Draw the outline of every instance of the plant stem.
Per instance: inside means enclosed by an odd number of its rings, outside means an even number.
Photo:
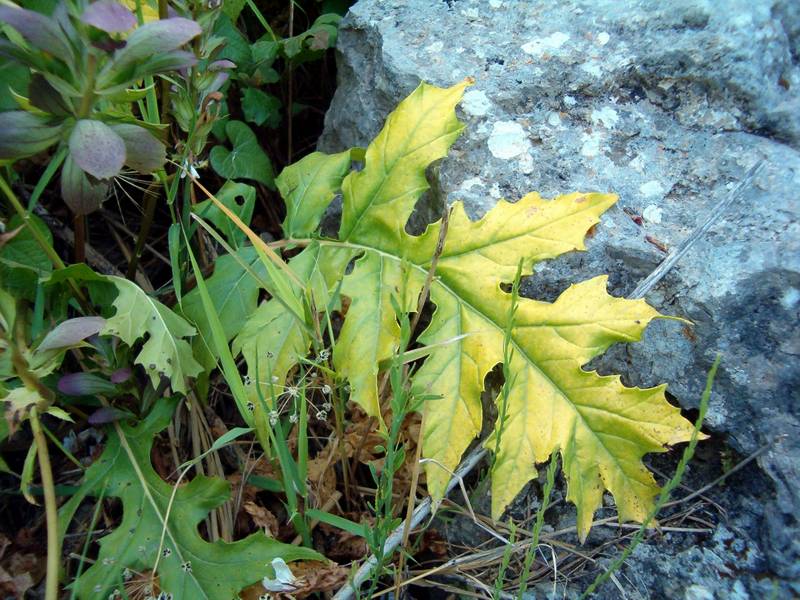
[[[0,174],[0,188],[8,199],[15,211],[29,229],[36,242],[48,257],[55,269],[64,269],[65,265],[53,248],[44,237],[39,230],[30,223],[30,216],[3,177]]]
[[[94,98],[94,92],[97,62],[95,55],[90,51],[87,57],[87,75],[86,84],[79,109],[78,114],[78,119],[84,119],[89,116]]]
[[[287,164],[291,164],[293,152],[293,75],[291,58],[287,61],[288,81],[287,123]],[[294,0],[289,0],[289,37],[293,37],[294,23]]]
[[[58,600],[58,585],[60,562],[60,548],[58,530],[58,517],[54,483],[46,438],[42,430],[37,410],[34,406],[30,413],[30,420],[34,437],[37,447],[37,452],[41,475],[42,485],[44,493],[47,529],[47,565],[45,595],[45,600]]]
[[[154,219],[158,194],[154,193],[146,193],[145,199],[144,215],[137,238],[135,248],[128,265],[126,274],[126,278],[130,280],[134,279],[137,267]]]
[[[74,259],[76,263],[80,263],[85,262],[86,227],[86,216],[78,214],[74,218]]]

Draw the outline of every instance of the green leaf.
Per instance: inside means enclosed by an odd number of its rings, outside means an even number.
[[[10,61],[4,61],[0,66],[0,111],[11,111],[19,106],[10,91],[15,88],[18,90],[27,88],[29,79],[31,78],[30,69],[23,65]]]
[[[319,152],[311,153],[299,161],[285,168],[277,178],[275,182],[286,204],[287,215],[282,225],[285,237],[289,238],[310,236],[318,227],[325,211],[341,186],[342,179],[350,171],[351,151],[347,151],[330,155]]]
[[[245,184],[228,181],[214,194],[217,199],[239,217],[245,225],[250,225],[256,198],[256,191],[254,187]],[[192,211],[204,219],[212,222],[225,237],[230,244],[236,247],[241,246],[245,238],[245,234],[209,199],[201,202],[194,206]]]
[[[82,119],[77,121],[69,139],[70,156],[81,169],[97,179],[108,179],[118,174],[125,162],[126,154],[126,146],[122,138],[103,122],[95,120]]]
[[[246,87],[242,94],[242,107],[246,120],[260,126],[265,124],[270,128],[277,128],[281,122],[281,102],[277,97],[252,87]]]
[[[211,149],[210,156],[211,165],[220,176],[230,179],[252,179],[274,189],[274,176],[271,162],[259,145],[255,135],[245,123],[238,121],[230,121],[225,126],[225,132],[233,147],[232,151],[222,146],[216,146]]]
[[[251,272],[262,278],[266,277],[266,271],[255,249],[250,246],[238,249],[235,256],[228,254],[222,256],[216,261],[213,275],[205,281],[227,341],[231,339],[242,329],[242,325],[256,310],[260,286],[258,281]],[[203,339],[211,330],[198,288],[185,295],[182,304],[183,314],[196,325],[203,337],[198,336],[194,341],[195,355],[208,371],[214,364],[213,345],[210,340]]]
[[[54,124],[46,118],[23,111],[0,112],[0,130],[3,134],[0,138],[0,159],[14,159],[34,155],[58,142],[61,136],[62,126]]]
[[[504,340],[510,340],[507,418],[485,443],[498,451],[492,471],[492,514],[496,519],[525,483],[536,475],[535,466],[560,451],[570,499],[578,508],[578,535],[584,539],[606,489],[614,495],[621,520],[643,520],[659,488],[640,460],[646,452],[663,452],[666,445],[688,440],[694,428],[665,399],[664,386],[648,389],[626,388],[617,376],[601,376],[582,367],[614,343],[638,341],[648,322],[661,316],[644,302],[613,298],[606,293],[606,277],[599,277],[571,286],[553,304],[522,298],[512,318],[512,297],[502,286],[513,281],[521,261],[523,276],[532,275],[535,264],[572,250],[584,250],[583,236],[617,200],[612,194],[571,193],[547,201],[534,192],[514,203],[501,201],[480,220],[472,223],[459,202],[455,204],[429,292],[436,309],[429,324],[417,341],[431,349],[421,367],[412,376],[412,395],[425,400],[423,446],[429,491],[438,502],[465,449],[480,432],[483,421],[481,399],[486,375],[503,360]],[[430,225],[422,236],[411,236],[404,229],[418,199],[428,187],[424,172],[432,162],[443,157],[462,129],[454,111],[467,83],[443,90],[423,83],[388,117],[385,127],[367,149],[364,169],[350,174],[343,180],[343,214],[338,241],[319,240],[322,251],[348,249],[361,255],[352,271],[345,276],[340,292],[351,299],[333,357],[338,373],[350,379],[353,399],[370,414],[380,417],[377,392],[378,365],[396,352],[400,334],[393,303],[405,312],[414,312],[440,238],[441,221]],[[261,322],[258,335],[265,341],[282,326]],[[337,175],[330,175],[330,187],[335,188]]]
[[[125,148],[125,165],[141,173],[150,174],[162,168],[166,160],[166,148],[159,140],[144,128],[131,124],[114,124],[109,128],[123,140]]]
[[[122,425],[111,431],[103,455],[87,470],[82,488],[60,511],[60,531],[63,536],[78,506],[86,496],[118,497],[122,502],[122,520],[117,529],[100,540],[100,551],[96,561],[73,583],[79,599],[105,598],[122,583],[125,569],[140,572],[149,571],[158,560],[158,579],[161,590],[175,598],[222,600],[235,599],[243,588],[259,581],[262,577],[275,575],[269,563],[277,556],[286,560],[319,560],[321,556],[312,550],[281,543],[258,532],[234,543],[219,541],[210,544],[201,537],[197,527],[207,514],[230,498],[230,485],[221,479],[197,475],[190,483],[174,488],[158,476],[149,459],[155,435],[166,426],[176,404],[173,400],[161,399],[149,416],[137,427]]]
[[[174,17],[167,19],[152,21],[136,29],[128,36],[126,45],[116,53],[114,60],[107,65],[106,71],[119,71],[132,64],[162,55],[167,55],[185,44],[195,37],[201,34],[202,30],[196,22],[182,17]]]
[[[246,0],[224,0],[223,7],[223,12],[231,21],[235,22],[238,18],[240,14],[246,3]]]
[[[25,226],[11,239],[0,247],[0,279],[3,288],[13,296],[34,302],[38,278],[48,276],[52,269],[52,264],[47,255],[37,242],[29,227],[35,227],[48,243],[52,245],[52,235],[43,221],[34,215],[30,215]],[[23,222],[19,216],[15,215],[7,222],[6,228],[11,231],[21,226]]]
[[[336,14],[324,14],[319,16],[308,30],[296,36],[282,40],[282,46],[283,54],[295,64],[301,63],[319,58],[325,50],[335,47],[338,33],[338,24],[342,17]]]
[[[114,284],[119,292],[113,304],[117,312],[108,320],[102,334],[115,335],[131,346],[147,334],[149,336],[136,357],[135,362],[142,365],[150,377],[153,386],[157,388],[161,374],[169,377],[173,389],[177,392],[184,393],[188,391],[185,381],[186,377],[195,377],[203,370],[201,365],[194,359],[190,345],[184,338],[193,336],[197,332],[186,321],[161,303],[149,296],[134,283],[121,277],[107,276],[107,280]]]
[[[33,46],[63,60],[70,60],[72,54],[66,37],[56,20],[36,12],[29,10],[6,6],[0,6],[0,23],[8,24],[14,28]]]
[[[234,24],[227,14],[220,14],[216,21],[214,29],[214,35],[219,36],[225,39],[225,44],[215,59],[226,59],[231,61],[237,65],[237,70],[243,72],[249,72],[252,67],[252,61],[251,48],[249,43]]]
[[[288,373],[309,350],[312,341],[303,322],[284,307],[275,297],[262,303],[244,324],[234,341],[234,354],[242,353],[246,359],[248,376],[251,384],[248,390],[252,399],[258,397],[256,386],[260,388],[264,398],[280,395]],[[300,281],[308,282],[317,311],[325,310],[330,301],[330,290],[341,277],[347,265],[355,253],[351,250],[338,248],[325,248],[313,243],[288,263]],[[304,290],[293,284],[292,292],[299,302],[303,299]]]
[[[70,153],[65,159],[61,174],[61,191],[64,201],[76,215],[86,215],[98,209],[106,199],[109,191],[109,183],[105,181],[90,180],[85,171],[80,168]]]
[[[342,186],[345,199],[339,236],[342,241],[357,239],[372,246],[396,249],[406,240],[405,225],[419,196],[429,188],[424,171],[430,163],[445,156],[449,148],[464,128],[452,109],[462,96],[466,83],[445,90],[422,84],[390,114],[383,129],[367,148],[364,170],[350,173],[344,180]]]

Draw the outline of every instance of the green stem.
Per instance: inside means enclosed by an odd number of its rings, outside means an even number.
[[[78,119],[83,119],[87,117],[91,110],[95,94],[94,93],[94,88],[95,84],[97,63],[96,58],[92,52],[90,51],[87,57],[87,76],[86,85],[79,109],[78,114]]]
[[[31,222],[30,216],[3,177],[0,175],[0,188],[8,199],[15,211],[30,231],[36,242],[47,256],[55,269],[64,269],[65,265],[53,248],[39,230]],[[88,312],[89,306],[88,301],[76,283],[71,278],[69,281],[74,293],[84,309]]]
[[[48,257],[55,269],[62,269],[66,267],[53,248],[37,228],[30,223],[30,216],[3,177],[0,174],[0,188],[8,199],[15,211],[30,231],[36,242]]]
[[[42,430],[37,410],[33,408],[30,413],[30,419],[34,438],[37,445],[37,452],[41,475],[42,484],[44,492],[47,531],[47,565],[45,595],[45,600],[58,600],[58,586],[60,563],[60,548],[58,532],[58,517],[54,482],[47,444],[47,440]]]

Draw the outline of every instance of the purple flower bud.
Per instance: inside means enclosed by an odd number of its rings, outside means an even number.
[[[110,376],[111,382],[115,384],[119,384],[129,380],[132,375],[132,370],[128,367],[124,367],[113,372]]]
[[[58,390],[63,394],[68,396],[107,395],[115,395],[118,391],[115,385],[106,379],[97,375],[90,373],[80,372],[62,376],[57,383]]]

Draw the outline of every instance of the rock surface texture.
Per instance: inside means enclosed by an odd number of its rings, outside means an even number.
[[[534,189],[547,198],[569,191],[613,191],[621,196],[588,243],[588,251],[547,263],[524,287],[529,296],[551,300],[571,282],[608,272],[612,294],[626,295],[705,220],[712,209],[760,159],[767,165],[646,299],[664,314],[685,316],[694,326],[668,320],[654,324],[640,343],[616,348],[593,367],[623,373],[628,383],[647,386],[669,381],[669,390],[685,409],[697,406],[708,369],[717,351],[724,356],[705,426],[743,457],[768,444],[749,472],[758,484],[741,483],[741,493],[725,493],[731,504],[713,533],[690,545],[662,550],[657,541],[641,546],[624,569],[632,597],[679,598],[789,597],[800,593],[800,216],[800,4],[791,1],[611,0],[540,2],[502,0],[394,1],[362,0],[352,7],[339,36],[339,85],[319,148],[328,152],[366,144],[379,130],[387,113],[422,80],[445,86],[474,76],[460,109],[468,128],[432,179],[441,199],[464,201],[474,217],[482,214],[500,198],[515,199]],[[618,589],[606,586],[601,593],[618,598]]]

